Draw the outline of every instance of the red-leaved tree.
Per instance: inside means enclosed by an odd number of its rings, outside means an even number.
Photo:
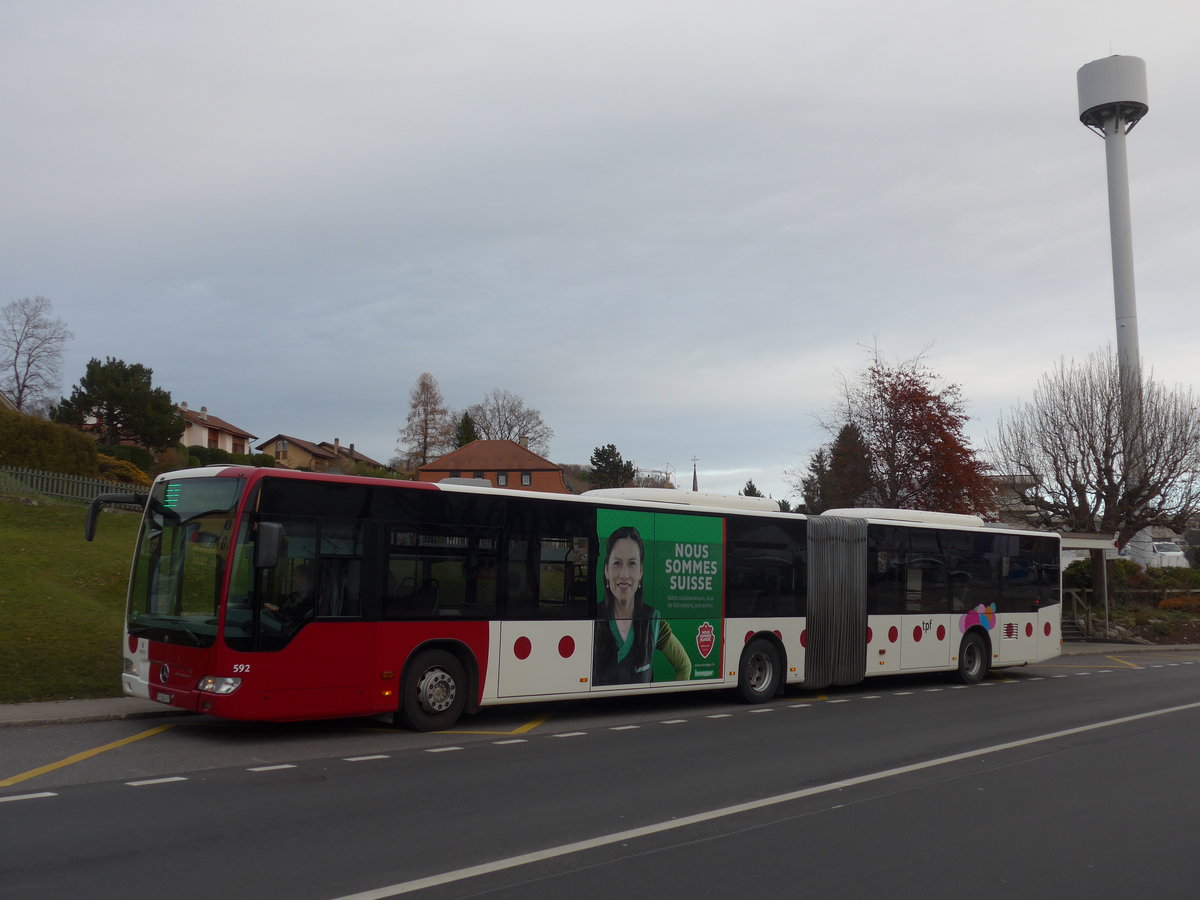
[[[831,434],[838,434],[847,425],[855,426],[865,446],[865,467],[869,474],[869,490],[858,500],[858,505],[984,514],[993,507],[993,489],[986,476],[987,468],[968,443],[963,431],[968,420],[957,384],[940,385],[940,378],[917,357],[892,365],[883,360],[876,350],[870,365],[854,380],[844,380],[842,400],[834,422],[825,423]]]

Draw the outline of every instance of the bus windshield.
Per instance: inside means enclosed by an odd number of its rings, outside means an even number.
[[[216,636],[221,585],[225,569],[236,502],[244,482],[239,478],[187,478],[157,482],[148,499],[132,575],[127,613],[128,634],[153,640],[202,647],[211,646]]]

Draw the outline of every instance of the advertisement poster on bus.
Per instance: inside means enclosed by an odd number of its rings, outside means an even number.
[[[597,511],[597,530],[601,554],[597,590],[599,605],[595,627],[593,685],[709,680],[721,677],[724,540],[723,520],[713,517],[603,509]]]

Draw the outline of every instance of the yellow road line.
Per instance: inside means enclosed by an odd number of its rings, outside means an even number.
[[[110,750],[118,748],[176,727],[168,723],[105,745],[78,753],[59,761],[42,766],[0,781],[0,787],[8,787],[47,773],[93,757]]]
[[[528,733],[543,724],[551,718],[552,713],[546,713],[515,729],[510,731],[489,731],[457,730],[442,732],[437,732],[443,734],[468,734],[477,735],[508,736],[524,734]]]
[[[1106,656],[1105,658],[1115,663],[1117,663],[1133,669],[1141,669],[1143,667],[1129,661],[1113,656]]]

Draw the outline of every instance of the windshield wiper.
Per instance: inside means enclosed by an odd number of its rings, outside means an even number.
[[[188,636],[196,646],[205,646],[204,640],[188,626],[188,621],[185,617],[154,614],[137,616],[138,623],[130,623],[129,628],[130,633],[146,633],[155,630],[156,626],[144,623],[147,619],[179,626]]]

